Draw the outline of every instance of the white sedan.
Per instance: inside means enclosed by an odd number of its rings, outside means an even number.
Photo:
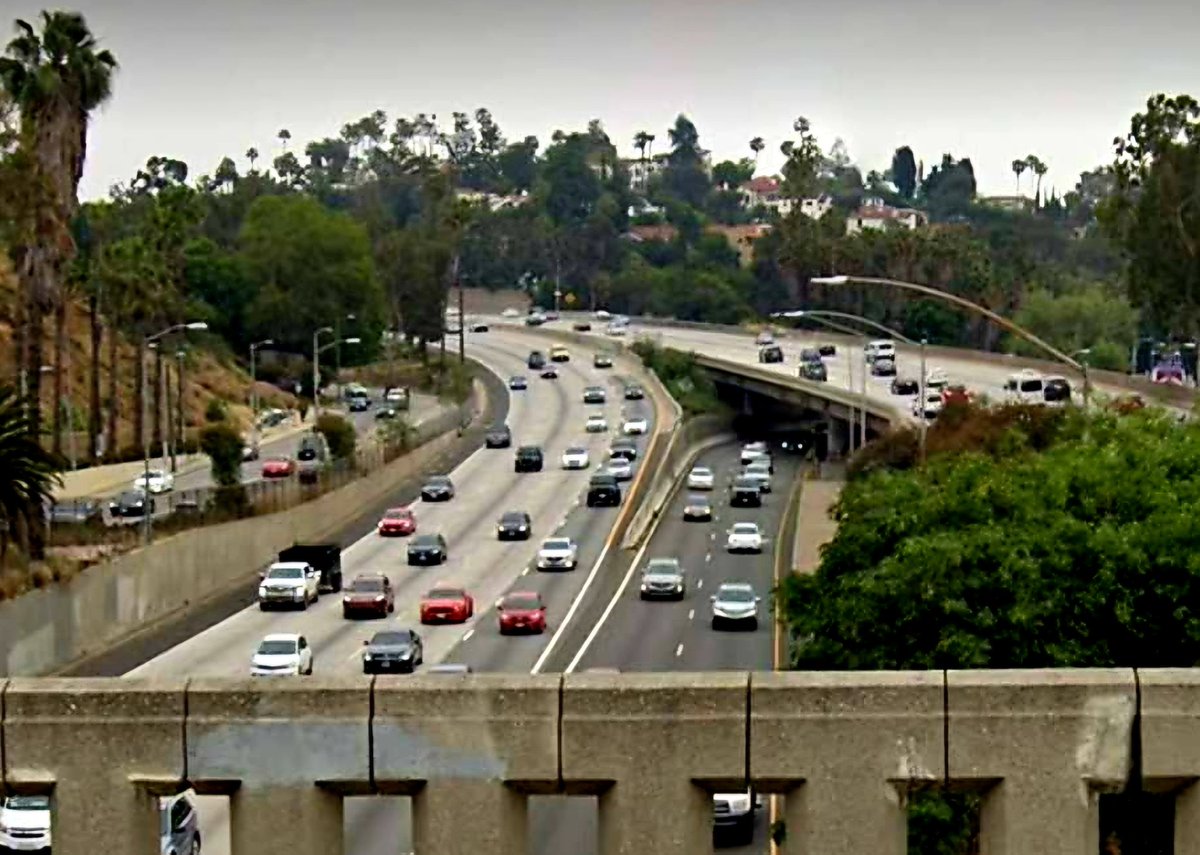
[[[715,477],[713,470],[707,467],[700,466],[696,466],[689,472],[687,484],[689,489],[696,490],[710,490],[714,489]]]
[[[313,656],[312,649],[303,635],[292,633],[279,633],[265,636],[251,660],[251,676],[282,676],[311,675],[313,670]]]
[[[133,481],[133,489],[147,492],[151,494],[160,494],[173,490],[174,484],[174,478],[171,473],[161,470],[152,470],[139,476]]]
[[[599,433],[608,431],[608,423],[604,416],[599,414],[593,414],[588,417],[586,422],[585,429],[587,433]]]
[[[738,552],[744,552],[761,553],[763,548],[763,538],[757,524],[752,522],[737,522],[727,533],[726,550],[731,553]]]
[[[644,416],[635,416],[626,418],[622,426],[622,432],[626,435],[641,435],[646,433],[648,429],[648,419]]]
[[[555,537],[546,539],[539,550],[537,558],[537,566],[538,570],[567,569],[572,570],[576,568],[577,562],[577,544],[568,538]]]
[[[574,446],[566,449],[561,458],[562,468],[570,470],[585,469],[590,466],[590,456],[587,448],[579,446]]]
[[[617,457],[610,460],[604,473],[612,476],[618,481],[626,481],[632,479],[633,475],[633,470],[631,461],[622,457]]]

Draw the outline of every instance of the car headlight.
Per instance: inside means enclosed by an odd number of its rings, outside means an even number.
[[[267,594],[267,588],[262,586],[258,590],[258,595],[261,597],[265,597]]]
[[[648,586],[647,584],[643,582],[640,587],[642,591],[646,591],[648,590]]]
[[[364,661],[371,661],[372,657],[371,653],[367,652],[366,654],[365,652],[363,657]]]
[[[523,532],[527,530],[527,526],[523,525],[522,525],[517,529],[522,532]]]
[[[406,651],[400,655],[399,659],[405,660],[409,659],[412,655],[410,651]]]
[[[302,588],[298,588],[293,590],[292,594],[294,598],[302,598],[305,592]]]
[[[10,829],[3,821],[0,821],[0,833],[8,833]]]

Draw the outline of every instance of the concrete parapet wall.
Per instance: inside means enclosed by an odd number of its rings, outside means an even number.
[[[417,474],[456,440],[459,426],[479,409],[475,402],[452,408],[419,425],[417,440],[421,446],[344,487],[281,512],[185,531],[91,568],[67,583],[32,591],[14,600],[0,602],[0,676],[41,675],[101,650],[131,634],[248,580],[281,550],[295,543],[328,539],[383,500],[404,480]]]
[[[1191,670],[1065,669],[1026,671],[831,672],[515,675],[155,681],[20,678],[0,683],[0,784],[6,793],[53,793],[55,855],[93,855],[97,839],[123,855],[159,853],[153,797],[187,788],[230,796],[232,855],[340,855],[344,853],[342,799],[353,794],[400,794],[412,796],[415,855],[523,855],[528,796],[551,793],[599,795],[600,855],[690,855],[707,850],[712,811],[709,794],[751,787],[778,796],[787,832],[781,853],[904,855],[907,797],[918,789],[944,786],[981,792],[984,852],[1071,855],[1098,851],[1098,799],[1144,781],[1146,789],[1176,794],[1175,852],[1194,853],[1199,827],[1194,783],[1200,776],[1200,679]]]

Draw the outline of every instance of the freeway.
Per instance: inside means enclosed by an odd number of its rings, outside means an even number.
[[[710,494],[715,514],[712,523],[683,521],[683,507],[690,492],[683,486],[676,492],[645,546],[640,550],[627,585],[614,596],[611,609],[591,643],[586,644],[573,670],[614,667],[622,671],[772,670],[774,666],[770,602],[775,583],[774,538],[781,528],[784,511],[800,465],[797,457],[777,455],[772,491],[761,508],[730,508],[727,486],[739,469],[737,445],[723,445],[702,454],[696,464],[710,466],[717,475],[717,489]],[[589,855],[595,854],[597,821],[595,805],[576,798],[549,810],[534,802],[531,812],[531,835],[539,855],[568,852]],[[756,631],[715,631],[710,626],[710,593],[725,581],[748,581],[764,600]],[[688,592],[682,602],[641,601],[637,575],[648,560],[660,557],[678,558],[688,577]],[[733,522],[757,522],[769,539],[761,555],[729,554],[723,549],[725,532]],[[765,808],[756,819],[754,844],[721,849],[731,855],[761,855],[766,848],[768,822]]]
[[[417,604],[422,593],[435,584],[452,581],[466,586],[477,600],[476,617],[466,626],[423,627],[426,665],[446,659],[491,660],[498,668],[506,662],[527,671],[550,636],[500,638],[491,604],[509,587],[536,588],[546,596],[551,630],[563,615],[603,546],[618,511],[580,507],[589,472],[560,470],[559,457],[568,444],[588,445],[594,462],[599,460],[611,436],[583,432],[586,413],[603,409],[614,426],[624,406],[619,375],[592,369],[590,352],[576,347],[556,382],[531,376],[528,391],[511,393],[508,422],[514,433],[514,444],[540,444],[546,453],[546,470],[535,474],[515,474],[512,449],[478,450],[451,474],[457,489],[457,496],[446,504],[416,504],[419,532],[444,534],[449,544],[449,561],[441,567],[412,569],[405,566],[405,539],[382,539],[372,533],[342,551],[346,580],[363,571],[387,572],[396,586],[396,614],[384,621],[347,621],[341,616],[340,597],[326,597],[306,612],[260,612],[255,606],[237,613],[129,672],[126,676],[244,676],[256,643],[268,632],[303,632],[314,648],[316,672],[360,674],[362,643],[381,628],[417,625]],[[397,853],[397,836],[407,836],[397,799],[354,798],[346,804],[349,853]],[[528,350],[544,346],[544,341],[515,333],[491,333],[472,336],[468,351],[502,376],[530,373],[524,364]],[[580,548],[579,571],[555,574],[527,573],[542,538],[559,531],[577,538]],[[199,799],[206,852],[229,852],[227,809],[223,799]],[[533,538],[523,542],[497,542],[493,525],[505,510],[525,510],[534,518]],[[607,381],[609,400],[603,407],[582,405],[583,387]]]

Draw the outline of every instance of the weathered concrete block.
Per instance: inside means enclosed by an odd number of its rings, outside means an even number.
[[[1045,670],[947,671],[949,774],[952,783],[986,789],[981,821],[983,850],[993,855],[1020,855],[1035,851],[1042,855],[1082,855],[1099,851],[1098,794],[1122,789],[1130,771],[1133,723],[1137,704],[1134,671],[1126,669],[1049,669]]]
[[[1137,673],[1140,690],[1142,773],[1145,786],[1152,791],[1175,792],[1175,851],[1179,853],[1200,852],[1200,788],[1196,785],[1200,772],[1200,669],[1139,669]]]
[[[413,794],[413,842],[417,855],[471,855],[484,851],[502,855],[525,855],[527,849],[526,794],[556,792],[559,780],[558,746],[561,679],[557,675],[479,674],[452,679],[444,676],[380,677],[375,682],[375,711],[372,725],[373,759],[376,786],[381,792]]]
[[[784,853],[853,853],[870,851],[879,855],[903,855],[906,851],[906,797],[911,788],[943,780],[945,772],[943,672],[797,672],[753,673],[750,688],[750,776],[758,789],[786,793],[783,818],[788,829]]]
[[[4,694],[4,762],[6,786],[16,792],[53,795],[53,850],[69,855],[96,851],[97,841],[103,841],[103,849],[128,855],[157,855],[160,847],[157,796],[177,792],[185,776],[184,744],[185,684],[182,680],[38,679],[11,679]]]
[[[198,792],[230,794],[230,828],[232,855],[340,855],[343,851],[343,795],[370,793],[370,679],[363,677],[303,679],[193,679],[188,686],[187,746],[188,778]]]
[[[600,855],[639,855],[652,851],[664,855],[693,855],[711,848],[712,791],[744,788],[747,774],[746,742],[749,677],[747,673],[572,674],[564,678],[562,716],[562,775],[567,793],[599,793]]]

